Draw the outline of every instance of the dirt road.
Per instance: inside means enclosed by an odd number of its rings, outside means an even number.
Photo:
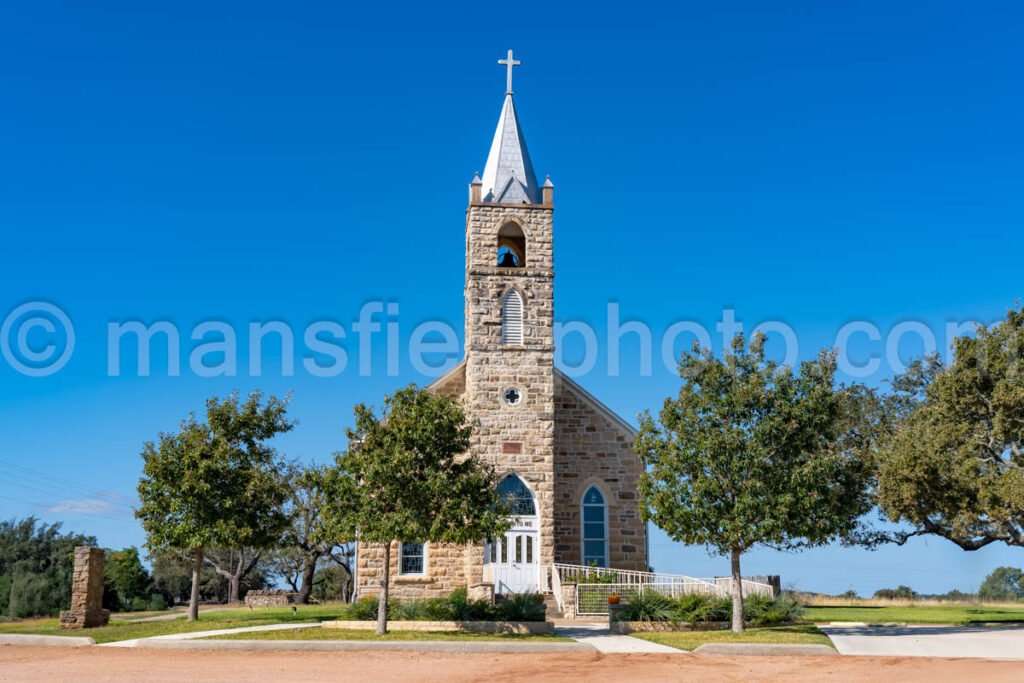
[[[536,654],[528,655],[423,653],[374,651],[352,652],[282,652],[182,651],[92,647],[76,648],[0,646],[0,681],[30,682],[35,681],[165,681],[177,683],[194,680],[231,681],[294,681],[304,683],[317,680],[368,681],[375,683],[423,681],[484,681],[494,683],[525,681],[664,681],[697,680],[732,681],[874,681],[885,680],[941,682],[948,681],[1020,681],[1024,676],[1024,665],[1018,662],[913,658],[829,657],[768,657],[705,655],[660,655]]]

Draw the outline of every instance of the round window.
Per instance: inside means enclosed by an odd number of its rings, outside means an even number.
[[[514,387],[506,389],[503,396],[505,403],[511,406],[518,405],[522,399],[522,394],[520,390]]]

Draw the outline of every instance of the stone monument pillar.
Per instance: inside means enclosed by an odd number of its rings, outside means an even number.
[[[60,613],[60,625],[62,629],[75,629],[88,628],[107,625],[109,618],[109,611],[102,608],[102,603],[104,588],[104,551],[100,548],[82,546],[75,549],[72,583],[71,609]]]

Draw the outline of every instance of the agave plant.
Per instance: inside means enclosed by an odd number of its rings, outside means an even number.
[[[507,621],[545,621],[546,608],[543,602],[543,597],[536,593],[520,593],[511,596],[496,606],[497,615],[500,620]]]
[[[650,591],[642,591],[631,597],[620,612],[620,619],[627,621],[642,621],[646,622],[665,621],[672,621],[676,613],[675,605],[671,599],[658,592]]]

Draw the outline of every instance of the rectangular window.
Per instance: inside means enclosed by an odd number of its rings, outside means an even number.
[[[402,542],[400,546],[400,551],[399,566],[400,574],[424,574],[425,566],[425,545],[422,543],[406,543]]]

